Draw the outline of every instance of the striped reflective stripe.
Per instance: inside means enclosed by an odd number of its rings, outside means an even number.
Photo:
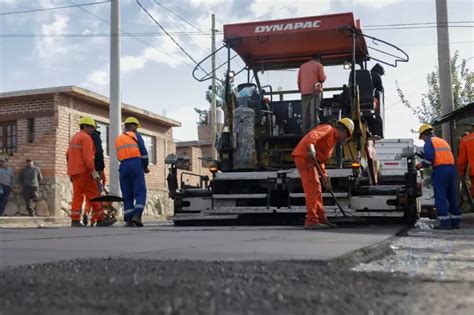
[[[148,155],[145,155],[141,156],[141,159],[147,159],[148,157]]]
[[[128,209],[124,210],[124,214],[128,214],[132,213],[135,209],[133,207],[132,209]]]
[[[452,219],[461,219],[461,215],[451,215],[450,213],[449,217]]]
[[[428,160],[424,159],[423,158],[422,162],[430,165],[432,164],[432,162]]]
[[[132,147],[134,147],[138,148],[138,144],[123,144],[125,145],[118,146],[116,149],[117,151],[120,150]]]
[[[440,147],[442,148],[436,148],[435,151],[438,152],[449,152],[451,151],[450,148],[444,147]]]
[[[450,218],[449,214],[448,216],[437,216],[437,219],[442,221],[445,220],[449,220]]]
[[[144,208],[144,205],[140,204],[136,204],[135,207],[135,209],[140,209]]]
[[[83,146],[79,144],[71,144],[70,143],[69,148],[74,148],[81,149]]]

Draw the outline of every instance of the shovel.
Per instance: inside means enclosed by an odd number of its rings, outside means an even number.
[[[321,182],[324,187],[330,194],[332,198],[342,214],[344,218],[351,218],[351,220],[362,222],[366,222],[367,221],[363,218],[353,216],[346,213],[341,205],[337,199],[333,191],[331,186],[329,185],[328,184],[324,178],[322,168],[320,164],[317,160],[316,158],[313,158],[317,171],[321,179]]]
[[[90,199],[91,202],[122,202],[125,200],[121,197],[116,195],[109,192],[108,191],[104,186],[100,180],[97,180],[100,192],[100,196]]]

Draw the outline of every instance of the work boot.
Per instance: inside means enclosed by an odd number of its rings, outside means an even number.
[[[34,215],[33,211],[32,211],[27,214],[31,217],[35,217],[35,213]]]
[[[305,225],[304,228],[306,230],[325,230],[331,228],[328,225],[319,223],[317,224]]]
[[[434,227],[435,230],[452,230],[453,228],[453,226],[452,225],[440,224],[439,225]]]
[[[71,227],[84,227],[80,221],[81,220],[75,220],[71,221]]]
[[[326,219],[324,220],[320,220],[320,223],[326,225],[330,228],[337,228],[337,225],[335,224],[330,222],[330,221]]]
[[[144,226],[142,222],[141,217],[140,215],[134,215],[131,220],[137,227],[142,227]]]
[[[85,215],[84,214],[82,222],[84,226],[87,226],[89,221],[88,222],[88,217],[89,216]]]
[[[461,228],[459,223],[455,224],[452,224],[452,228],[455,229],[460,229]]]
[[[125,228],[126,227],[137,227],[136,223],[131,220],[127,221],[126,222]]]

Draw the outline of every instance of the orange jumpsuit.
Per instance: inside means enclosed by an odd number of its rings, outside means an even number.
[[[94,161],[94,144],[91,136],[84,131],[80,131],[72,137],[66,155],[67,156],[68,176],[70,176],[73,186],[73,196],[71,208],[71,220],[80,222],[81,210],[85,195],[87,199],[91,199],[97,197],[99,193],[96,181],[92,178],[92,174],[95,170]],[[98,202],[91,203],[93,210],[93,215],[96,220],[104,220],[104,214]]]
[[[336,141],[336,129],[330,125],[323,124],[316,127],[306,134],[298,144],[292,153],[294,160],[302,181],[303,188],[305,195],[307,212],[305,220],[305,225],[312,225],[320,223],[326,223],[327,221],[323,204],[321,184],[313,161],[308,155],[308,149],[310,144],[314,144],[316,151],[316,158],[320,164],[324,173],[325,171],[325,163],[332,154]]]
[[[459,147],[459,151],[457,163],[458,172],[461,177],[463,177],[466,175],[467,167],[469,164],[470,172],[470,176],[471,182],[470,193],[473,198],[474,196],[474,132],[462,137]]]

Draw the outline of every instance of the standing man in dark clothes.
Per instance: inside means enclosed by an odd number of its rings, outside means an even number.
[[[37,202],[36,201],[38,197],[39,183],[43,180],[43,176],[40,169],[36,166],[34,164],[33,160],[27,158],[25,169],[24,167],[19,176],[19,182],[23,189],[23,197],[25,201],[26,208],[30,217],[35,215],[33,206],[33,202]]]
[[[102,181],[102,184],[105,185],[106,181],[104,170],[105,169],[104,156],[101,137],[101,132],[96,129],[92,132],[91,136],[93,140],[95,148],[95,152],[94,159],[95,170],[99,173]],[[86,204],[83,215],[83,219],[82,221],[84,225],[87,225],[89,221],[89,217],[92,210],[90,201],[86,197]],[[96,224],[96,218],[92,216],[91,220],[91,224]]]

